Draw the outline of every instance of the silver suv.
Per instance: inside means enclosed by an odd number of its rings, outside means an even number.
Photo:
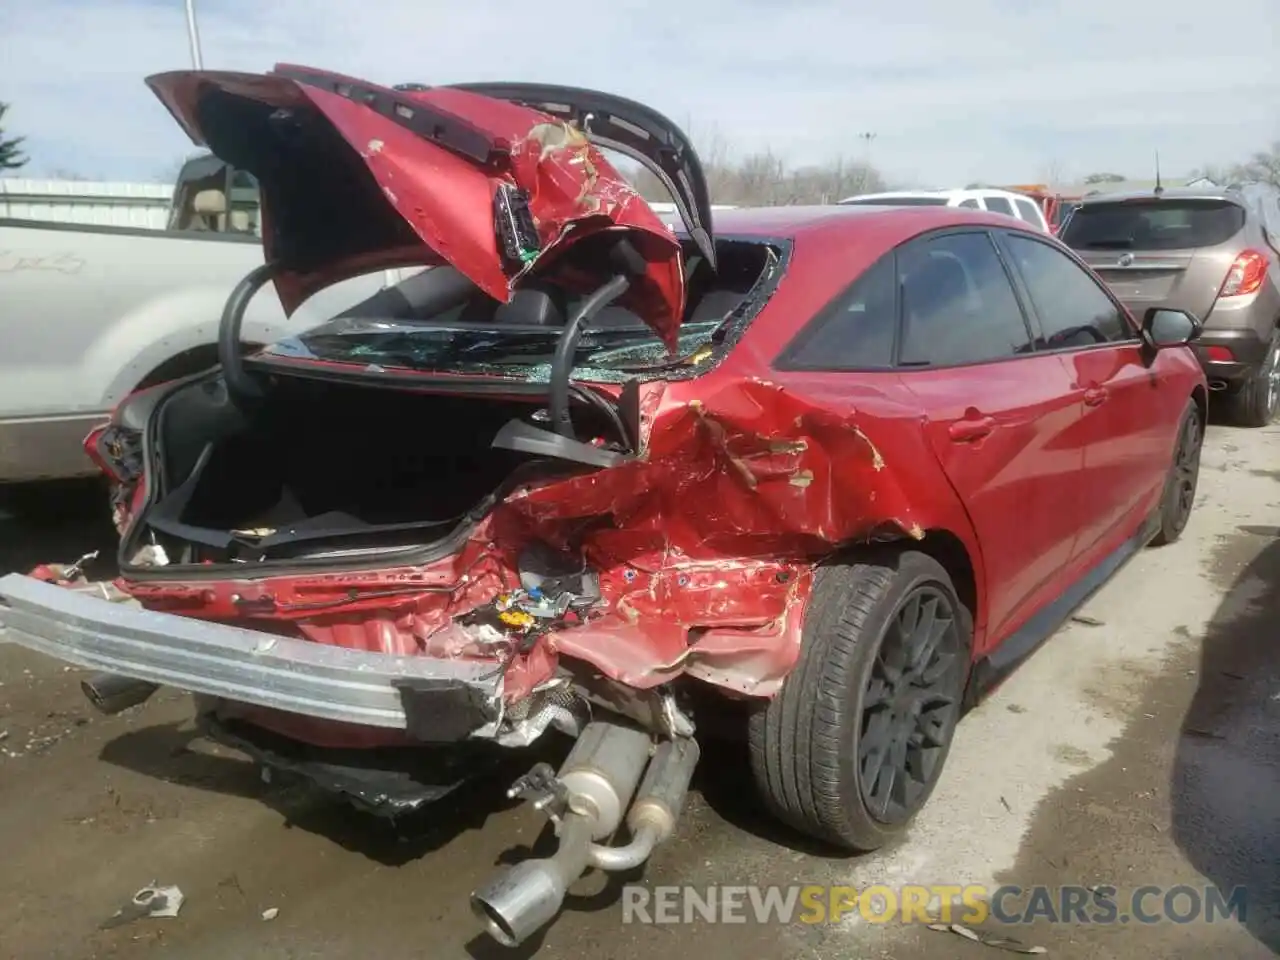
[[[1266,184],[1239,184],[1224,188],[1169,188],[1156,193],[1103,194],[1084,198],[1062,228],[1059,239],[1076,251],[1109,285],[1136,318],[1155,305],[1190,311],[1204,321],[1205,329],[1195,346],[1211,388],[1226,395],[1235,421],[1247,426],[1263,426],[1273,419],[1280,404],[1280,189]]]

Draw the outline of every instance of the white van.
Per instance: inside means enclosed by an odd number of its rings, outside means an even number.
[[[840,200],[839,204],[902,206],[934,205],[982,209],[1015,217],[1049,233],[1050,227],[1039,205],[1024,195],[1008,191],[990,188],[975,188],[938,191],[904,191],[859,195]]]

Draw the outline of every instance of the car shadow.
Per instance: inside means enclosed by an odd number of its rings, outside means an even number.
[[[1190,863],[1225,895],[1243,889],[1245,909],[1240,921],[1258,941],[1280,955],[1280,541],[1274,528],[1241,528],[1241,532],[1269,538],[1269,544],[1233,579],[1205,633],[1196,690],[1183,721],[1172,774],[1171,798],[1174,839]]]
[[[101,761],[142,775],[222,795],[248,799],[262,803],[283,817],[285,829],[297,829],[316,834],[339,846],[385,866],[400,867],[424,857],[467,832],[484,828],[489,817],[514,807],[520,802],[506,798],[506,791],[515,777],[527,771],[537,757],[522,752],[462,785],[452,793],[416,811],[393,818],[364,811],[294,775],[274,773],[265,781],[259,764],[228,748],[211,745],[190,722],[173,722],[128,731],[105,743],[98,756]]]
[[[41,563],[70,563],[94,551],[99,551],[99,557],[85,568],[92,579],[108,579],[116,575],[115,555],[118,537],[110,519],[107,490],[102,480],[90,479],[7,486],[0,485],[0,576],[11,572],[26,573]]]
[[[427,856],[467,832],[484,829],[489,817],[510,809],[523,801],[507,799],[506,791],[512,780],[540,759],[558,767],[568,749],[568,742],[551,742],[545,750],[517,752],[508,763],[473,780],[445,798],[417,812],[394,820],[362,811],[308,783],[286,776],[263,781],[260,765],[222,746],[210,746],[191,722],[171,722],[129,731],[104,744],[98,758],[103,761],[148,777],[261,803],[284,818],[284,829],[300,829],[322,837],[338,846],[388,867],[399,867]],[[590,870],[565,900],[565,913],[589,913],[617,908],[624,886],[642,879],[645,866],[612,874]],[[526,960],[541,952],[549,925],[516,948],[506,948],[482,932],[467,942],[463,949],[474,960]],[[496,868],[553,854],[558,842],[550,822],[532,844],[516,844],[504,850],[491,864]]]
[[[751,770],[747,743],[742,738],[727,738],[704,741],[700,762],[690,788],[701,795],[704,802],[725,822],[744,833],[795,853],[833,862],[847,861],[859,855],[817,841],[786,826],[765,808]]]

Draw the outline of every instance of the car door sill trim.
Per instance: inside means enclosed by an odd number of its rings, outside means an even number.
[[[996,648],[976,661],[973,667],[965,697],[966,710],[976,705],[1067,622],[1071,615],[1153,539],[1159,528],[1159,509],[1149,515],[1136,533],[1070,585],[1058,598],[1040,610]]]

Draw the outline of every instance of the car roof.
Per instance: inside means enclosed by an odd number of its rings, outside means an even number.
[[[1017,229],[1022,222],[1008,216],[974,209],[942,206],[909,206],[895,207],[890,204],[865,206],[830,204],[804,206],[741,207],[716,211],[713,218],[715,234],[722,236],[734,235],[791,238],[857,225],[872,230],[919,232],[935,228],[968,224]]]
[[[1103,203],[1123,202],[1141,200],[1176,200],[1181,199],[1236,200],[1240,191],[1216,186],[1203,187],[1175,187],[1165,188],[1158,194],[1151,190],[1143,190],[1092,194],[1074,201],[1082,206],[1086,206]]]

